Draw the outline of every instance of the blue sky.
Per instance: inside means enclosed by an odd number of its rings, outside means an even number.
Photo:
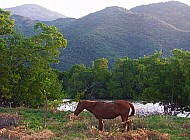
[[[93,12],[98,11],[105,8],[105,7],[112,6],[118,6],[123,7],[129,10],[131,8],[145,4],[156,3],[161,2],[172,1],[174,0],[0,0],[0,8],[8,8],[26,4],[36,4],[46,8],[52,11],[55,11],[60,13],[68,17],[80,18],[81,17]],[[190,6],[190,0],[178,0],[178,1],[186,4]]]

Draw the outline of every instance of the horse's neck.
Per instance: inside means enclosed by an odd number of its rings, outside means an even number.
[[[93,104],[91,103],[85,103],[85,108],[83,108],[92,113],[93,113]]]

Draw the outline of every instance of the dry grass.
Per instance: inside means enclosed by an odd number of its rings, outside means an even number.
[[[89,133],[91,136],[92,137],[87,139],[90,140],[170,140],[169,135],[166,133],[162,133],[155,131],[146,130],[140,129],[134,130],[127,132],[121,133],[123,132],[118,132],[114,133],[102,131],[102,132],[97,130],[96,128],[92,127],[90,131],[89,132]],[[81,140],[83,139],[77,138],[74,139],[77,140]],[[100,138],[95,138],[99,135]]]
[[[97,128],[93,127],[88,131],[87,130],[89,137],[86,139],[91,140],[147,140],[151,139],[156,140],[170,140],[169,136],[168,134],[164,134],[156,131],[145,130],[141,129],[133,130],[127,133],[126,131],[125,133],[117,132],[113,133],[104,131],[98,131]],[[28,129],[25,128],[27,127],[22,126],[18,127],[4,128],[0,130],[0,137],[2,137],[10,139],[30,140],[41,140],[46,139],[55,138],[55,134],[53,133],[49,130],[44,130],[41,132],[36,133],[28,130]],[[76,140],[81,140],[83,139],[77,138],[73,138]],[[99,136],[99,138],[96,137]]]
[[[65,126],[67,131],[68,130],[72,128],[70,127],[75,127],[77,130],[76,131],[80,133],[85,133],[85,136],[87,136],[87,138],[82,138],[84,139],[93,140],[170,140],[169,134],[165,133],[161,133],[157,131],[153,131],[144,129],[130,130],[132,131],[121,133],[122,125],[120,117],[116,118],[117,119],[105,120],[104,123],[105,127],[105,131],[100,131],[96,128],[98,128],[98,122],[96,118],[92,116],[91,117],[91,121],[89,121],[85,120],[85,117],[76,117],[72,115],[74,114],[69,114],[68,121]],[[78,129],[80,127],[79,124],[83,119],[84,125],[86,127],[86,131],[84,132],[79,132],[82,130]],[[82,140],[82,139],[78,138],[75,138],[75,140]],[[133,120],[130,121],[132,121],[132,125],[134,125]]]
[[[0,130],[0,137],[8,138],[9,139],[13,139],[28,140],[39,140],[53,138],[55,137],[55,134],[49,130],[44,130],[40,132],[36,133],[36,132],[31,131],[24,126],[18,126],[20,127],[16,127],[4,128]]]

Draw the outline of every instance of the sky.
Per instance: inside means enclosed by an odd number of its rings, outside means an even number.
[[[148,4],[162,2],[173,1],[175,0],[0,0],[0,8],[8,8],[22,5],[27,4],[36,4],[46,8],[52,11],[54,11],[62,14],[68,17],[79,18],[87,15],[90,13],[92,13],[103,9],[109,6],[117,6],[125,8],[129,10],[134,7],[139,6],[144,4],[144,5]],[[178,0],[178,1],[188,5],[189,7],[190,5],[190,0]]]

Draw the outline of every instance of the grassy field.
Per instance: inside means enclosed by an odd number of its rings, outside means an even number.
[[[37,137],[41,136],[42,139],[62,140],[83,139],[94,139],[115,140],[121,138],[130,139],[131,136],[137,139],[150,139],[165,140],[169,139],[174,140],[190,140],[190,118],[183,118],[171,116],[161,116],[139,117],[131,117],[131,122],[132,120],[131,127],[132,131],[123,133],[121,131],[122,126],[121,121],[119,117],[115,119],[111,120],[104,120],[105,127],[105,131],[101,132],[97,131],[98,125],[98,121],[88,112],[82,112],[78,118],[73,117],[71,112],[58,112],[55,114],[48,112],[47,125],[44,129],[43,127],[43,123],[44,109],[16,108],[0,108],[0,114],[5,113],[13,114],[16,112],[18,112],[20,120],[19,118],[18,126],[14,128],[12,127],[6,130],[4,129],[0,131],[0,137],[3,138],[18,139],[22,137],[22,139],[29,137]],[[137,138],[143,136],[145,138]]]

